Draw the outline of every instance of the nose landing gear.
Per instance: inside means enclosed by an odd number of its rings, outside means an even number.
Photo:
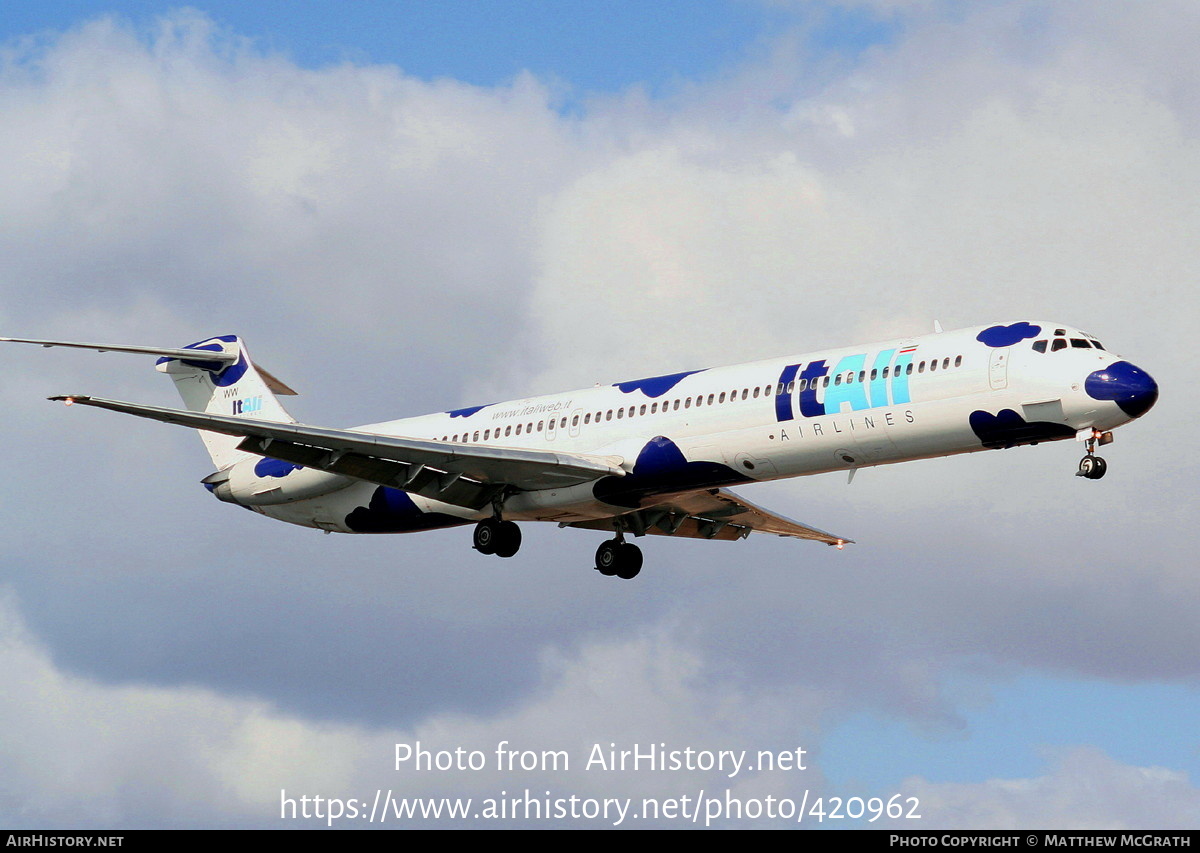
[[[1107,463],[1103,458],[1089,454],[1081,459],[1076,476],[1092,479],[1099,479],[1103,477],[1107,470]]]
[[[1094,455],[1097,444],[1107,444],[1112,442],[1112,432],[1100,433],[1093,431],[1090,437],[1085,438],[1087,455],[1081,459],[1076,476],[1092,479],[1101,479],[1107,471],[1107,462],[1102,458]]]

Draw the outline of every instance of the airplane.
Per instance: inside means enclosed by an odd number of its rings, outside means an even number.
[[[602,575],[631,579],[642,570],[642,552],[626,536],[661,535],[733,541],[758,531],[841,547],[854,541],[772,513],[727,490],[732,485],[832,472],[896,463],[1073,438],[1086,446],[1076,476],[1099,480],[1108,468],[1095,449],[1112,441],[1112,430],[1145,414],[1158,400],[1159,387],[1147,372],[1107,350],[1094,336],[1062,323],[1021,320],[926,335],[722,367],[700,369],[342,429],[314,427],[295,422],[278,399],[296,392],[252,361],[241,337],[217,336],[178,349],[10,338],[1,341],[158,356],[155,368],[173,379],[186,408],[174,409],[75,394],[50,398],[198,429],[216,470],[200,481],[217,499],[290,524],[343,533],[399,533],[474,524],[473,548],[483,554],[512,557],[522,544],[518,521],[544,521],[613,533],[596,551],[595,566]]]

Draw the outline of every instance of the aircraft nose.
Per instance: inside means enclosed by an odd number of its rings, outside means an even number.
[[[1118,361],[1101,370],[1091,373],[1085,382],[1085,390],[1094,399],[1113,401],[1127,414],[1133,418],[1139,417],[1147,412],[1157,401],[1159,392],[1158,385],[1148,373],[1127,361]]]

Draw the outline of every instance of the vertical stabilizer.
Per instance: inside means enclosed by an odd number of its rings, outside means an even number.
[[[252,362],[243,342],[237,335],[210,338],[190,345],[183,349],[197,351],[196,359],[171,356],[158,358],[157,370],[171,375],[186,407],[193,411],[278,422],[295,422],[277,399],[276,394],[295,394],[292,390],[265,371],[259,370]],[[223,469],[250,455],[237,449],[240,437],[200,431],[200,435],[217,469]],[[220,360],[204,357],[204,352],[228,354]],[[236,360],[229,360],[228,356],[236,356]]]

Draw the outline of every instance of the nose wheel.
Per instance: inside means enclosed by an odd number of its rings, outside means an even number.
[[[1088,479],[1099,479],[1103,477],[1107,470],[1107,463],[1103,458],[1093,455],[1089,455],[1082,458],[1079,464],[1077,475]]]
[[[1107,470],[1107,462],[1102,458],[1094,455],[1098,437],[1102,439],[1099,443],[1109,443],[1102,440],[1105,435],[1111,442],[1111,432],[1098,435],[1094,435],[1086,440],[1087,455],[1081,459],[1076,476],[1095,480],[1103,477]]]

